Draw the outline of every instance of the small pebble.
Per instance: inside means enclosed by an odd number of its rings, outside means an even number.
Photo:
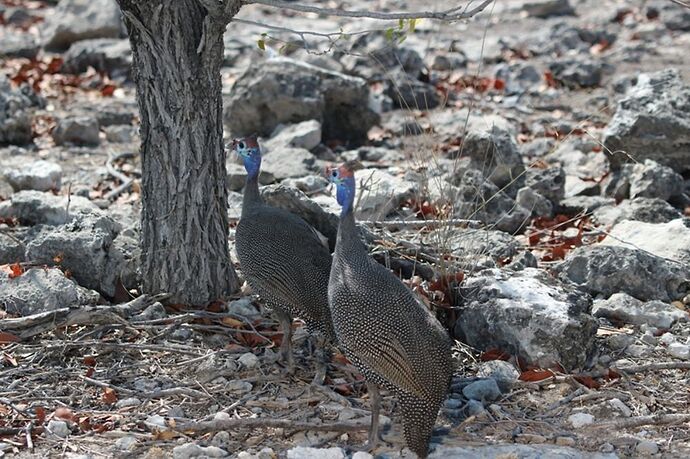
[[[129,435],[123,437],[119,439],[115,442],[115,448],[119,450],[124,451],[132,450],[135,448],[137,441],[134,436]]]
[[[535,434],[522,434],[515,437],[515,441],[518,443],[527,444],[540,444],[546,442],[546,438],[543,436]]]
[[[676,341],[676,336],[669,332],[665,332],[667,333],[662,334],[658,341],[660,345],[661,344],[667,346]]]
[[[145,426],[151,430],[157,430],[166,429],[167,427],[165,422],[165,418],[159,415],[150,415],[144,422]]]
[[[51,433],[57,436],[62,438],[66,438],[70,434],[70,430],[66,422],[64,421],[54,419],[49,422],[47,428]]]
[[[653,333],[646,332],[641,336],[641,341],[645,343],[646,344],[654,346],[657,344],[658,340],[659,339],[652,334]]]
[[[469,400],[467,404],[467,408],[466,408],[468,417],[469,416],[476,416],[484,412],[484,407],[482,403],[476,400]]]
[[[347,457],[342,449],[337,447],[327,448],[315,448],[298,446],[287,451],[287,459],[344,459]]]
[[[217,412],[214,416],[214,420],[223,421],[231,419],[229,413],[225,412]]]
[[[463,388],[462,393],[466,398],[481,401],[494,401],[501,397],[501,392],[496,381],[492,378],[488,378],[473,382]]]
[[[623,417],[629,417],[633,414],[631,410],[624,402],[617,398],[614,398],[608,401],[609,405],[615,410],[619,412]]]
[[[690,346],[686,344],[683,344],[675,342],[668,345],[667,349],[667,353],[673,357],[681,359],[686,360],[690,359]]]
[[[600,452],[605,453],[612,453],[615,449],[613,445],[607,442],[607,443],[602,444],[600,448],[599,449]]]
[[[650,346],[635,344],[631,344],[626,348],[625,353],[628,355],[635,357],[642,357],[648,355],[651,351]]]
[[[129,397],[131,398],[126,398],[118,401],[115,406],[117,409],[133,406],[137,406],[141,405],[141,400],[135,397]]]
[[[260,436],[250,436],[245,440],[244,444],[248,446],[255,446],[259,444],[263,441],[264,437]]]
[[[261,450],[258,454],[258,459],[274,459],[278,457],[271,447],[265,447],[261,449]]]
[[[258,367],[260,363],[259,358],[254,354],[249,352],[241,355],[238,360],[244,367],[248,369],[252,369]]]
[[[184,418],[185,416],[184,410],[179,406],[172,406],[168,411],[167,415],[168,417],[177,418]]]
[[[636,452],[641,455],[653,455],[659,453],[659,448],[657,443],[649,440],[641,440],[636,447]]]
[[[557,445],[562,446],[572,447],[575,446],[576,442],[574,438],[570,437],[560,436],[562,437],[557,437],[555,441]]]
[[[480,377],[491,378],[495,380],[501,392],[505,393],[509,391],[520,376],[520,372],[510,363],[502,360],[495,360],[491,361],[483,362],[479,367],[477,375]]]
[[[460,408],[463,404],[461,400],[452,398],[450,398],[446,400],[445,399],[444,404],[445,408],[450,409],[456,409]]]
[[[344,407],[338,414],[338,420],[341,421],[345,421],[353,419],[357,416],[353,409],[348,407]]]
[[[225,389],[230,392],[239,393],[246,393],[252,391],[252,384],[247,381],[233,380],[225,385]]]
[[[568,416],[568,422],[575,428],[579,428],[593,423],[595,419],[593,415],[586,413],[576,413]]]
[[[351,459],[372,459],[375,457],[374,456],[367,452],[362,451],[358,451],[353,455]]]
[[[227,451],[224,450],[215,446],[202,447],[193,443],[187,443],[173,448],[173,459],[188,459],[201,456],[210,458],[217,457],[224,457],[228,455]]]
[[[230,440],[230,436],[229,432],[225,431],[219,431],[214,435],[212,441],[211,439],[211,444],[214,446],[221,447],[225,446]]]

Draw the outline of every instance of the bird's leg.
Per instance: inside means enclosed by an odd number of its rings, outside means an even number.
[[[294,373],[295,367],[294,358],[292,350],[292,318],[288,313],[279,308],[275,308],[274,310],[280,322],[283,333],[283,338],[281,343],[280,352],[281,359],[287,366],[288,373],[290,374]]]
[[[381,402],[380,394],[378,386],[375,383],[367,382],[367,388],[370,400],[371,408],[371,423],[367,442],[361,447],[356,450],[370,452],[377,446],[379,439],[379,417]]]
[[[370,449],[374,448],[378,442],[379,438],[379,419],[381,400],[379,389],[377,385],[373,383],[367,382],[367,389],[369,394],[372,414],[371,425],[367,443]]]
[[[312,384],[317,385],[323,385],[327,372],[330,353],[328,347],[327,339],[320,334],[315,336],[314,337],[314,353],[316,370]]]

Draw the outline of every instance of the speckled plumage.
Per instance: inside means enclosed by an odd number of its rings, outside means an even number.
[[[440,407],[447,393],[452,373],[451,352],[451,341],[446,332],[425,306],[421,304],[396,276],[368,256],[366,249],[359,237],[352,210],[342,214],[330,277],[328,293],[332,319],[339,343],[348,357],[362,373],[367,381],[391,390],[397,395],[402,414],[405,439],[409,448],[421,457],[426,457],[432,430]],[[352,199],[355,195],[353,191],[342,195]]]
[[[327,247],[323,245],[315,230],[301,218],[285,210],[266,205],[261,198],[258,186],[259,157],[258,164],[247,166],[249,173],[244,191],[242,215],[235,234],[236,248],[242,271],[247,281],[281,320],[285,332],[283,351],[290,351],[290,321],[296,316],[304,320],[310,333],[315,333],[334,343],[335,337],[328,306],[327,289],[332,256]],[[254,142],[254,149],[259,155],[258,144]],[[291,359],[291,354],[283,356]]]
[[[242,217],[236,229],[236,248],[243,274],[252,287],[266,302],[270,309],[283,309],[291,315],[303,319],[311,332],[319,332],[329,338],[334,337],[327,302],[327,288],[331,259],[328,249],[323,245],[311,226],[300,218],[284,210],[271,207],[262,203],[256,203],[243,210]]]

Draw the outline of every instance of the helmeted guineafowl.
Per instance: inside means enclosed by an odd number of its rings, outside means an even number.
[[[331,261],[331,254],[314,229],[301,218],[285,210],[269,206],[263,202],[259,190],[258,183],[261,161],[260,147],[255,137],[233,140],[233,150],[242,158],[248,174],[244,191],[242,213],[235,235],[236,249],[243,274],[250,285],[277,317],[281,323],[284,334],[280,354],[290,370],[295,370],[291,344],[292,328],[292,317],[297,316],[304,320],[310,333],[318,336],[317,351],[318,366],[314,382],[321,384],[325,376],[326,341],[336,343],[328,306],[327,292]]]
[[[371,398],[372,418],[368,447],[373,448],[378,439],[378,413],[380,405],[379,386],[387,388],[397,395],[402,414],[404,435],[408,447],[422,458],[426,457],[433,427],[440,407],[448,391],[452,373],[451,340],[444,329],[426,307],[422,305],[396,276],[369,256],[356,227],[353,209],[355,190],[354,165],[347,163],[328,172],[330,181],[336,185],[338,202],[342,207],[335,251],[330,276],[328,294],[333,323],[339,344],[349,358],[365,377]]]

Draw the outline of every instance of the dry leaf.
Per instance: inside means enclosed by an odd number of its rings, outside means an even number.
[[[64,420],[73,421],[77,418],[76,417],[72,410],[66,407],[59,407],[55,410],[54,415],[54,417]]]
[[[533,370],[528,370],[521,373],[519,380],[523,381],[532,382],[541,381],[555,376],[554,372],[550,370],[543,370],[535,369]]]
[[[223,324],[232,328],[240,328],[244,325],[242,321],[235,319],[231,317],[224,317],[220,320]]]
[[[6,344],[14,342],[19,342],[20,338],[12,333],[0,331],[0,344]]]
[[[576,380],[576,381],[590,389],[599,389],[602,385],[594,379],[590,376],[578,376],[576,375],[572,377]]]
[[[510,359],[510,354],[501,350],[497,349],[491,349],[486,351],[481,354],[480,359],[482,361],[501,360],[506,361]]]
[[[109,404],[114,404],[118,399],[117,394],[115,390],[111,388],[104,388],[104,390],[103,394],[101,398],[104,403]]]
[[[34,407],[34,411],[36,415],[37,421],[39,425],[44,423],[45,421],[46,416],[46,412],[44,408],[40,406]]]
[[[153,439],[156,440],[160,440],[165,441],[173,439],[179,436],[180,435],[176,432],[171,430],[165,430],[161,431],[155,431],[153,435]]]

